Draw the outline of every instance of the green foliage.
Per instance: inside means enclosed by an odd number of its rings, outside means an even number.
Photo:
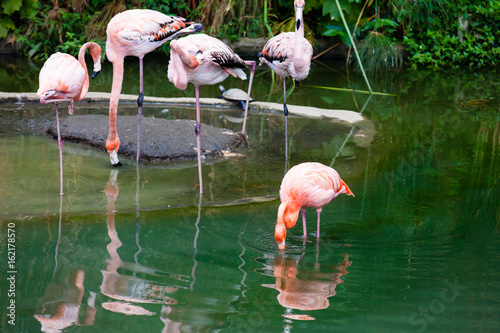
[[[231,41],[235,41],[242,37],[247,37],[254,38],[268,35],[269,31],[268,21],[269,17],[274,15],[270,14],[271,10],[268,6],[270,6],[270,1],[253,0],[245,1],[221,0],[201,0],[198,7],[189,16],[196,21],[202,23],[205,31],[214,36],[220,38],[227,38]]]
[[[381,33],[375,32],[371,32],[362,40],[361,46],[360,57],[364,68],[367,72],[382,71],[386,71],[391,69],[400,67],[402,63],[402,56],[401,54],[389,37]]]
[[[0,7],[0,39],[6,38],[9,32],[16,30],[16,23],[22,20],[28,20],[35,16],[39,9],[39,5],[38,0],[2,0]]]
[[[76,54],[80,45],[89,40],[104,42],[107,24],[112,17],[123,10],[135,8],[147,8],[170,14],[180,15],[203,24],[205,32],[217,37],[236,41],[242,36],[254,38],[272,35],[284,31],[293,31],[294,14],[293,1],[289,0],[194,0],[189,2],[178,0],[117,0],[113,1],[99,0],[90,1],[80,0],[3,0],[0,4],[0,39],[5,38],[12,31],[15,36],[6,42],[17,42],[21,52],[33,59],[45,60],[50,54],[59,51]],[[400,63],[400,55],[393,54],[396,43],[402,43],[409,54],[408,61],[412,69],[423,68],[444,69],[462,67],[479,67],[496,65],[500,60],[500,1],[488,0],[465,0],[458,3],[454,0],[339,0],[340,7],[355,41],[361,50],[362,62],[369,61],[388,69],[374,58],[389,59],[390,63]],[[336,0],[306,0],[304,15],[307,38],[312,41],[319,36],[331,38],[352,46],[342,22]],[[168,46],[164,44],[163,51],[167,51]]]
[[[498,18],[500,14],[500,1],[462,1],[461,6],[456,6],[450,2],[442,2],[442,9],[447,11],[447,16],[441,20],[435,18],[429,26],[422,26],[420,30],[415,29],[407,34],[402,41],[412,55],[409,59],[412,69],[423,67],[437,69],[456,68],[465,66],[473,68],[495,65],[500,61],[500,22]]]
[[[81,46],[88,40],[83,31],[84,27],[90,20],[90,16],[79,13],[71,12],[64,9],[59,9],[46,5],[40,13],[32,18],[28,26],[17,27],[17,35],[21,53],[35,60],[46,60],[52,53],[59,52],[65,52],[73,55],[77,54]],[[48,15],[53,15],[53,19],[47,19]]]

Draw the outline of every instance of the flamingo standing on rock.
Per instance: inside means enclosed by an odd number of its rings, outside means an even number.
[[[124,71],[124,57],[129,56],[139,57],[140,77],[140,93],[137,101],[138,110],[137,154],[136,159],[138,163],[140,155],[140,127],[144,95],[143,86],[143,59],[146,54],[154,50],[173,38],[200,31],[202,28],[202,24],[186,21],[183,17],[170,16],[156,11],[144,9],[134,9],[125,11],[113,17],[108,24],[107,31],[106,53],[108,59],[113,65],[113,79],[109,111],[109,132],[105,147],[110,155],[111,163],[115,166],[121,165],[118,158],[118,153],[120,142],[116,126],[118,104],[122,86]]]
[[[182,90],[186,89],[188,82],[194,83],[195,88],[197,125],[196,123],[195,132],[197,140],[197,148],[200,194],[203,193],[201,161],[201,147],[200,143],[201,121],[201,116],[199,98],[199,85],[214,85],[219,83],[226,79],[229,75],[245,80],[247,75],[242,71],[250,65],[250,77],[244,119],[242,132],[241,133],[248,148],[249,145],[245,127],[253,78],[256,65],[254,61],[243,61],[231,48],[221,41],[213,37],[203,34],[197,34],[184,37],[171,42],[171,57],[168,68],[168,77],[170,82],[174,83],[175,87]]]
[[[305,4],[305,0],[295,0],[294,4],[295,10],[295,32],[282,33],[271,38],[265,45],[259,55],[260,62],[259,65],[265,63],[278,75],[283,79],[283,104],[285,120],[285,156],[288,160],[288,146],[287,123],[288,109],[286,103],[286,85],[285,83],[286,77],[291,76],[295,81],[295,87],[298,88],[301,81],[305,79],[308,75],[313,51],[311,44],[304,37],[303,11]]]
[[[285,249],[286,230],[295,226],[298,218],[299,211],[302,211],[304,243],[307,235],[305,214],[307,207],[314,207],[317,212],[317,239],[319,242],[320,226],[320,215],[322,207],[342,193],[354,196],[354,194],[340,177],[337,171],[320,163],[312,162],[306,162],[295,166],[290,169],[283,178],[279,193],[281,202],[278,211],[277,221],[275,229],[275,239],[279,246],[280,251]]]
[[[87,68],[85,61],[85,51],[90,48],[90,53],[94,63],[94,70],[91,79],[95,78],[101,69],[101,60],[102,48],[96,43],[92,42],[88,42],[81,47],[79,52],[78,59],[68,54],[58,52],[50,56],[42,68],[39,75],[39,87],[37,94],[42,104],[51,103],[55,103],[60,161],[60,194],[63,195],[63,173],[62,150],[63,142],[61,138],[60,130],[58,106],[58,102],[69,102],[68,111],[72,116],[74,107],[74,101],[79,101],[83,99],[87,93],[89,88],[89,78]]]

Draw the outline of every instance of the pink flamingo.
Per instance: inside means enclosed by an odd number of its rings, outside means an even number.
[[[144,9],[134,9],[125,11],[113,17],[108,24],[107,31],[106,53],[108,59],[113,65],[113,79],[109,111],[109,132],[105,147],[110,155],[111,163],[116,166],[121,165],[118,158],[118,153],[120,142],[116,127],[117,113],[119,98],[121,92],[124,72],[124,57],[129,56],[139,57],[140,73],[140,93],[137,101],[138,110],[137,154],[136,159],[138,163],[140,155],[140,127],[144,95],[143,86],[143,59],[146,54],[154,50],[173,38],[199,31],[203,28],[201,24],[186,21],[183,17],[170,16],[156,11]]]
[[[255,68],[255,61],[243,61],[231,48],[221,41],[217,39],[204,34],[197,34],[181,38],[171,42],[171,57],[168,68],[168,79],[179,89],[184,90],[190,81],[195,87],[197,125],[196,123],[195,132],[197,140],[197,148],[200,194],[203,193],[201,162],[201,147],[200,143],[201,121],[201,117],[199,99],[199,85],[212,85],[220,83],[230,75],[245,80],[247,75],[241,70],[250,66],[251,71],[242,133],[245,143],[248,147],[248,139],[246,133],[245,126],[249,103],[249,99]]]
[[[312,162],[306,162],[295,166],[290,169],[283,178],[279,193],[281,201],[278,211],[277,221],[275,229],[275,239],[279,245],[280,250],[285,249],[286,230],[294,227],[297,221],[300,209],[302,213],[304,243],[307,235],[305,214],[307,207],[314,207],[317,212],[317,239],[319,242],[320,226],[320,215],[322,207],[342,193],[354,196],[350,189],[340,177],[337,171],[320,163]]]
[[[296,88],[298,88],[301,81],[307,77],[310,69],[310,64],[313,53],[311,44],[304,38],[303,11],[305,4],[305,0],[295,0],[294,4],[295,8],[295,32],[282,33],[271,38],[265,45],[259,54],[260,64],[265,63],[278,75],[283,78],[283,86],[284,100],[283,104],[285,120],[285,155],[287,160],[288,158],[287,120],[288,110],[286,103],[286,85],[285,83],[286,77],[291,76],[295,81]]]
[[[74,101],[79,101],[83,99],[87,93],[89,88],[89,78],[87,68],[85,61],[85,51],[90,48],[90,53],[94,62],[94,70],[91,78],[95,78],[101,69],[101,57],[102,51],[100,46],[96,43],[92,42],[88,42],[81,47],[79,52],[78,59],[68,54],[58,52],[50,56],[42,68],[39,75],[39,87],[37,94],[42,104],[51,103],[55,103],[57,124],[57,128],[60,158],[60,194],[63,195],[63,173],[62,150],[63,142],[61,138],[59,121],[58,102],[69,102],[68,109],[70,114],[73,115]]]

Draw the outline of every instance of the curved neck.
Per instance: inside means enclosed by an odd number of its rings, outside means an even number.
[[[85,43],[80,49],[78,56],[78,60],[85,72],[84,81],[84,83],[81,90],[79,95],[74,98],[75,101],[80,101],[87,93],[89,89],[89,79],[87,66],[85,60],[85,54],[87,49],[89,49],[90,45],[89,43]]]
[[[295,6],[295,39],[293,63],[295,68],[299,69],[305,66],[304,57],[304,32],[303,11],[304,7],[299,7]]]

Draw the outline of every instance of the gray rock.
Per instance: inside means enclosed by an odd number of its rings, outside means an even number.
[[[175,120],[143,117],[141,124],[141,159],[154,161],[163,160],[190,159],[197,158],[195,128],[196,121],[192,120],[180,119]],[[74,115],[61,119],[61,136],[63,140],[84,143],[104,149],[108,133],[108,115]],[[202,124],[201,139],[202,155],[209,156],[219,155],[226,151],[231,150],[239,146],[241,139],[238,134],[230,130]],[[137,148],[137,116],[118,116],[117,127],[120,143],[119,156],[126,156],[135,157]],[[47,133],[57,139],[57,129],[54,121],[47,129]]]

